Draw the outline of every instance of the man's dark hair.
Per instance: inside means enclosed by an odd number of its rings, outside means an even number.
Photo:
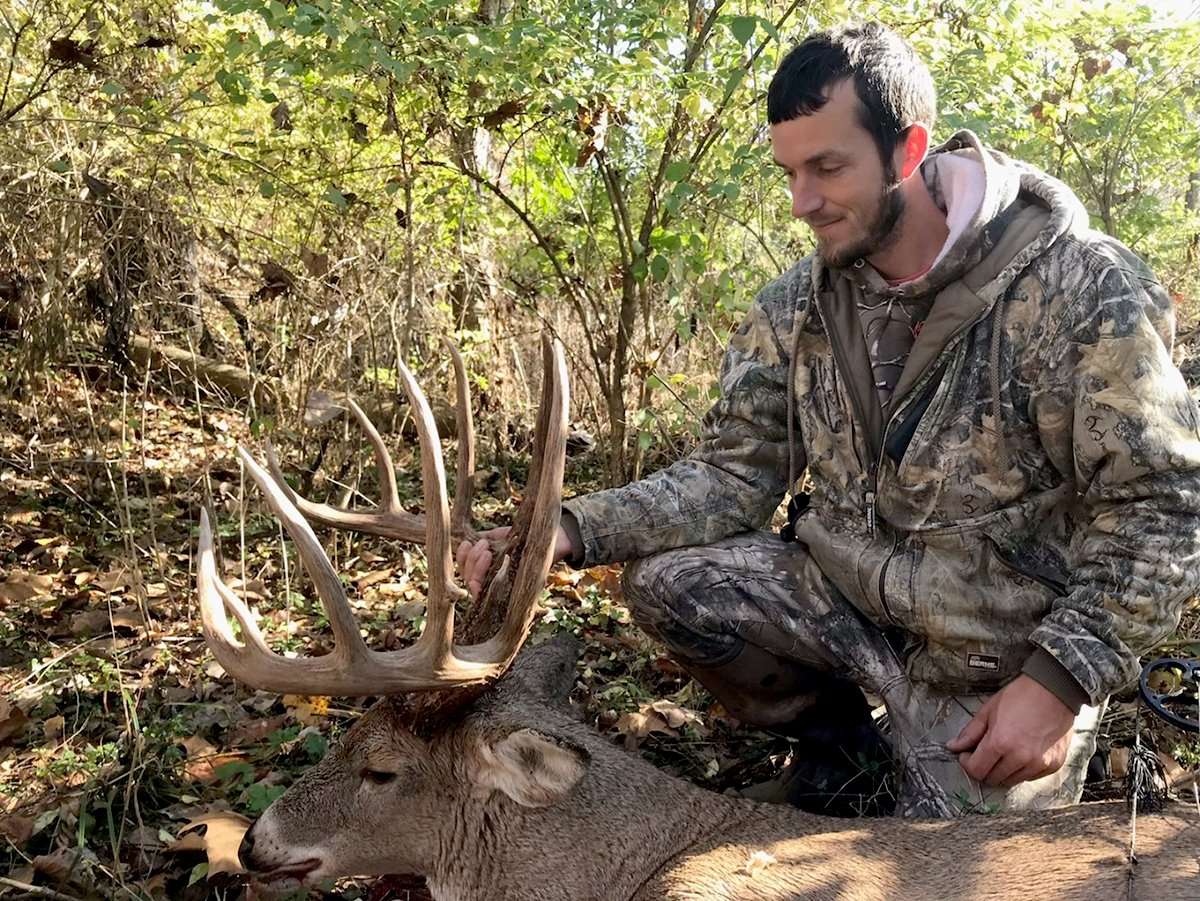
[[[817,33],[808,37],[786,55],[772,79],[767,94],[768,122],[773,125],[811,114],[825,105],[831,86],[851,77],[860,103],[860,122],[874,139],[885,165],[889,163],[900,136],[912,123],[921,122],[932,130],[936,114],[936,93],[929,70],[905,40],[877,22]]]

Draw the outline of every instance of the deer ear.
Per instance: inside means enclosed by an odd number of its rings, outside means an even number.
[[[500,791],[522,806],[537,808],[549,806],[565,798],[584,775],[589,758],[588,751],[532,729],[524,728],[510,733],[496,742],[480,742],[474,776],[477,788],[484,794]]]

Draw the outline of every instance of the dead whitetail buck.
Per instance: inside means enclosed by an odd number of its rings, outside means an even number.
[[[396,500],[390,459],[375,429],[356,411],[376,450],[386,501],[383,510],[357,514],[303,501],[243,454],[247,467],[291,535],[324,604],[337,643],[333,653],[314,659],[283,659],[269,650],[245,605],[219,580],[207,518],[202,521],[199,581],[205,635],[221,665],[249,685],[281,692],[359,696],[423,690],[420,704],[391,697],[373,706],[337,746],[266,811],[243,841],[242,861],[266,887],[287,889],[344,874],[422,873],[437,899],[496,901],[651,899],[1057,899],[1200,899],[1200,816],[1184,808],[1137,819],[1137,867],[1127,864],[1130,819],[1123,804],[1088,805],[1045,812],[946,820],[837,820],[705,792],[615,747],[573,717],[566,698],[574,680],[575,646],[558,640],[527,651],[499,681],[524,639],[547,574],[559,514],[568,387],[560,348],[544,346],[544,386],[527,493],[481,600],[462,631],[469,644],[455,644],[450,534],[466,532],[470,452],[460,455],[459,492],[453,520],[447,507],[440,447],[427,402],[407,371],[401,371],[420,433],[426,512],[424,520],[403,514]],[[299,508],[322,523],[413,540],[424,532],[430,564],[427,624],[415,646],[390,653],[373,653],[361,640],[341,583]],[[469,445],[462,374],[459,366],[460,438]],[[242,626],[236,642],[223,609],[227,607]]]

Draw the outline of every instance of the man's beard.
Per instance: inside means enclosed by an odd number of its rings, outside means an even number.
[[[818,244],[817,252],[831,268],[844,268],[859,259],[865,258],[884,250],[898,238],[898,227],[906,208],[906,200],[899,189],[901,182],[896,180],[890,167],[885,173],[885,185],[880,195],[873,218],[868,222],[863,236],[844,245],[827,249]]]

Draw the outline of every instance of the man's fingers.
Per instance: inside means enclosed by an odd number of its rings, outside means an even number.
[[[955,753],[967,751],[977,746],[986,733],[988,721],[982,708],[967,724],[956,737],[946,744],[947,750]]]
[[[985,739],[977,745],[974,751],[961,753],[959,757],[960,764],[965,772],[978,782],[986,782],[988,776],[1002,756],[999,750],[990,742]]]
[[[492,556],[489,541],[485,538],[479,540],[471,549],[469,553],[467,575],[468,589],[472,596],[478,596],[482,590],[483,582],[492,561]]]
[[[457,570],[461,573],[465,573],[467,561],[472,545],[467,541],[462,541],[458,547],[456,553],[455,562]]]
[[[1009,787],[1025,779],[1021,776],[1029,769],[1029,765],[1019,757],[1010,754],[1001,757],[982,781],[991,786],[998,786]]]

